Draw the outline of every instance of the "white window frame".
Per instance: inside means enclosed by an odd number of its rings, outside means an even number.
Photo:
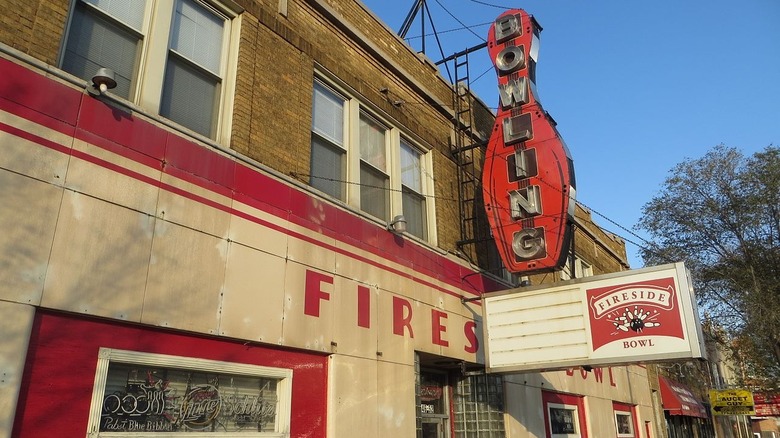
[[[422,191],[421,195],[425,196],[427,239],[407,233],[407,235],[436,246],[435,220],[434,183],[432,165],[432,153],[399,129],[395,123],[376,108],[359,100],[346,86],[335,83],[335,81],[318,74],[313,78],[315,83],[337,95],[344,98],[344,143],[343,147],[346,152],[346,186],[344,203],[365,215],[378,220],[385,224],[403,211],[402,196],[400,145],[401,139],[420,153]],[[385,135],[387,164],[388,168],[386,172],[390,179],[390,204],[387,218],[379,218],[373,216],[361,209],[360,200],[361,187],[360,182],[360,122],[361,113],[387,129]]]
[[[395,178],[398,188],[394,187],[394,193],[398,194],[399,215],[403,210],[403,185],[401,171],[401,163],[400,154],[402,142],[419,153],[421,178],[421,192],[413,191],[424,198],[425,214],[425,236],[415,236],[429,242],[433,240],[432,235],[435,225],[432,209],[435,209],[435,198],[429,194],[434,193],[434,181],[432,167],[432,155],[421,148],[407,136],[402,135],[399,138],[396,154],[398,164],[395,167],[397,174]]]
[[[580,257],[575,255],[574,265],[575,267],[575,279],[586,278],[594,275],[593,272],[593,265],[585,261]],[[572,279],[570,273],[571,259],[567,257],[567,261],[563,268],[560,272],[560,280],[568,280]]]
[[[146,0],[142,27],[139,33],[141,37],[139,58],[131,82],[128,100],[144,111],[159,117],[165,77],[165,71],[168,61],[169,44],[175,10],[180,0]],[[216,76],[220,77],[213,116],[211,136],[200,134],[171,120],[167,119],[189,133],[211,139],[223,145],[229,144],[236,77],[241,15],[239,9],[214,0],[191,0],[223,18],[225,24],[221,51],[220,70]],[[76,6],[83,0],[74,0],[70,8],[67,31],[63,39],[59,62],[61,67],[64,63],[71,22]],[[86,8],[99,11],[99,15],[113,19],[110,15],[85,3]],[[123,99],[118,96],[112,96],[118,99]]]
[[[392,158],[393,150],[392,146],[394,139],[393,129],[370,112],[361,107],[358,112],[357,121],[357,131],[354,143],[357,159],[350,159],[350,150],[348,145],[347,150],[348,170],[351,165],[357,165],[357,169],[353,169],[352,175],[356,176],[353,180],[361,182],[361,184],[350,184],[349,187],[356,189],[357,203],[362,205],[361,194],[363,187],[360,178],[363,163],[375,172],[379,172],[388,179],[388,185],[392,185]],[[379,169],[372,163],[362,158],[360,135],[360,131],[361,119],[364,119],[384,129],[384,143],[385,169]],[[392,214],[391,200],[392,196],[388,194],[387,197],[386,214],[389,218],[378,218],[388,220]],[[367,212],[367,210],[360,205],[361,211]],[[392,187],[387,187],[392,192]]]
[[[142,437],[171,438],[193,435],[184,433],[156,432],[139,433],[135,432],[100,432],[100,421],[110,362],[163,367],[213,373],[242,375],[252,377],[279,379],[277,385],[278,400],[276,416],[276,432],[207,433],[199,435],[209,437],[262,437],[289,438],[290,434],[292,385],[293,370],[287,369],[187,357],[104,348],[99,349],[87,430],[89,438],[106,437],[127,437],[138,438]]]
[[[547,402],[545,407],[547,411],[548,420],[547,427],[551,438],[582,438],[582,425],[580,424],[579,413],[579,407],[576,405],[552,403]],[[553,417],[552,414],[552,409],[565,410],[573,411],[573,418],[575,429],[575,433],[553,433],[552,426]]]
[[[635,428],[634,414],[632,410],[627,410],[615,407],[614,409],[615,423],[618,438],[635,438],[637,432]],[[631,433],[620,433],[618,427],[618,416],[627,416],[629,420],[629,424],[631,429]]]

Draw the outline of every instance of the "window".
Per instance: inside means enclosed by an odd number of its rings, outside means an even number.
[[[575,271],[574,269],[575,275],[573,278],[583,278],[593,276],[593,270],[592,265],[584,261],[577,256],[575,256],[574,265]],[[571,272],[571,258],[567,258],[567,262],[563,268],[560,272],[561,280],[567,280],[572,279]]]
[[[401,143],[401,168],[402,198],[403,214],[407,221],[407,228],[408,232],[423,239],[427,239],[427,221],[426,200],[423,189],[423,168],[422,164],[421,153],[402,138]]]
[[[564,394],[546,391],[542,391],[542,395],[546,433],[546,438],[584,438],[588,437],[585,421],[584,402],[583,397],[574,395]]]
[[[578,422],[578,407],[575,405],[570,405],[547,403],[547,410],[549,421],[549,427],[551,438],[559,438],[580,437],[580,428]]]
[[[90,412],[88,431],[99,432],[94,436],[167,436],[186,432],[216,433],[220,436],[289,437],[292,370],[191,358],[101,348],[100,351]]]
[[[341,88],[316,79],[313,84],[311,159],[309,182],[311,186],[371,216],[387,222],[396,215],[403,214],[407,221],[407,233],[431,242],[433,220],[430,216],[433,209],[430,194],[434,190],[431,169],[431,156],[401,134],[400,130]]]
[[[472,376],[462,376],[453,389],[453,409],[455,417],[454,425],[456,438],[468,438],[472,437],[489,438],[502,438],[506,436],[504,422],[504,401],[503,380],[501,376],[491,375],[474,375]]]
[[[636,437],[636,425],[633,412],[634,410],[633,406],[623,403],[613,402],[613,407],[615,418],[615,422],[617,434],[617,437],[622,438],[632,438]]]
[[[315,82],[313,97],[312,136],[310,185],[342,201],[346,201],[346,172],[345,111],[346,99],[320,84]]]
[[[387,163],[387,129],[362,112],[359,119],[360,131],[360,208],[378,218],[388,218],[388,214],[390,199],[388,168]]]
[[[92,76],[101,67],[113,68],[117,85],[113,93],[129,99],[131,86],[139,61],[139,54],[144,37],[145,0],[130,0],[126,2],[105,0],[83,0],[75,2],[62,64],[63,69],[86,80],[90,80]]]
[[[235,14],[219,5],[196,0],[77,0],[74,5],[61,62],[62,69],[89,81],[99,67],[111,68],[116,74],[117,86],[112,92],[131,101],[149,111],[167,118],[202,135],[225,142],[224,136],[229,130],[227,126],[220,126],[220,120],[229,120],[229,97],[227,92],[231,87],[229,60],[235,58],[236,45],[230,42],[236,38]]]

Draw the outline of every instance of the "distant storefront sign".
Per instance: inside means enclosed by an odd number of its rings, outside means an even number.
[[[729,389],[725,390],[709,390],[710,403],[712,407],[713,415],[755,415],[754,401],[752,392],[747,390],[737,389]]]
[[[755,416],[780,416],[780,394],[772,394],[754,393],[753,395],[755,411]]]

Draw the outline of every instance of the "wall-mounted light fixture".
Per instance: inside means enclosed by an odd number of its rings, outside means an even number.
[[[90,93],[99,95],[105,93],[108,89],[112,89],[116,87],[117,83],[115,79],[115,74],[113,70],[109,68],[100,68],[92,78],[92,87],[87,87]]]
[[[388,225],[388,230],[397,235],[403,234],[407,229],[407,221],[403,215],[396,215]]]

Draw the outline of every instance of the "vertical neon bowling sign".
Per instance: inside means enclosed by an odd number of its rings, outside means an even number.
[[[535,82],[535,69],[538,56],[540,26],[524,10],[514,9],[501,14],[491,26],[488,37],[488,51],[496,69],[500,99],[496,119],[486,152],[482,179],[485,208],[498,249],[505,266],[510,272],[526,274],[560,269],[565,263],[573,231],[572,226],[575,203],[575,183],[573,163],[567,148],[556,129],[554,120],[543,109],[537,98]]]

